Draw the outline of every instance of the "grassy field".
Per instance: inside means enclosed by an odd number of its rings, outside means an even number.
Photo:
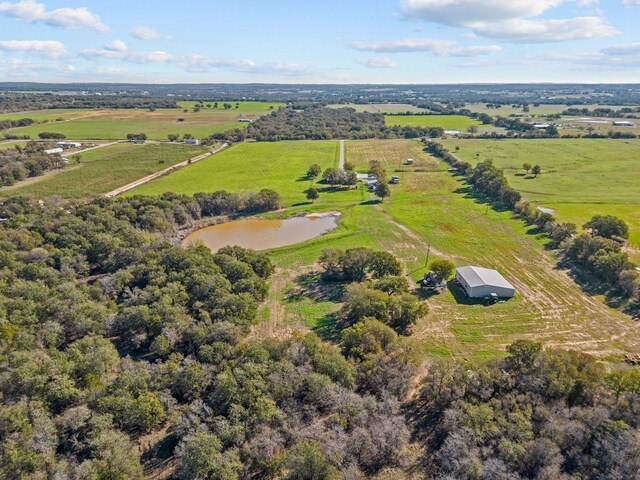
[[[46,109],[44,110],[27,111],[8,113],[0,113],[0,121],[5,120],[19,120],[25,118],[29,118],[36,121],[54,121],[58,119],[64,119],[66,120],[92,114],[95,111],[91,109]]]
[[[637,179],[640,173],[640,140],[580,139],[576,140],[558,139],[539,140],[468,140],[447,140],[443,142],[456,155],[471,162],[493,159],[496,165],[505,170],[510,185],[519,190],[525,198],[557,211],[558,218],[581,225],[594,214],[611,214],[619,216],[629,223],[631,228],[630,253],[635,260],[640,260],[640,189]],[[542,166],[542,174],[536,178],[532,175],[525,175],[521,167],[524,162]]]
[[[397,171],[403,172],[424,169],[433,169],[442,166],[439,162],[425,152],[423,146],[419,141],[403,140],[370,140],[365,142],[359,141],[350,141],[346,142],[346,160],[358,166],[360,171],[366,172],[370,160],[379,160],[389,173]],[[413,165],[409,166],[405,164],[407,159],[413,159]]]
[[[305,192],[313,183],[320,191],[321,198],[326,197],[326,201],[339,201],[345,192],[339,190],[334,192],[329,186],[310,181],[305,175],[309,166],[314,163],[320,164],[323,170],[330,167],[338,167],[338,141],[291,141],[271,143],[243,143],[179,171],[132,190],[128,194],[160,194],[166,191],[189,194],[219,190],[240,191],[255,191],[265,188],[270,188],[279,192],[287,205],[306,202]]]
[[[514,108],[510,105],[504,105],[499,108],[487,108],[485,103],[466,104],[465,108],[466,108],[474,112],[486,113],[492,116],[507,116],[511,114],[519,114],[524,113],[522,107]],[[530,112],[528,112],[528,115],[550,115],[559,113],[572,107],[562,104],[542,104],[538,106],[529,105]],[[576,105],[575,108],[587,108],[591,110],[598,108],[607,108],[618,109],[623,108],[622,106],[600,105]]]
[[[138,179],[198,155],[208,150],[204,147],[175,144],[152,144],[138,145],[125,143],[105,147],[81,154],[81,164],[71,165],[64,169],[49,172],[42,176],[33,178],[14,186],[0,189],[0,196],[17,195],[32,195],[38,198],[44,198],[52,196],[60,196],[64,198],[79,198],[103,194]]]
[[[113,109],[90,111],[81,118],[62,122],[53,122],[12,129],[7,132],[17,135],[29,135],[35,139],[40,132],[47,131],[61,133],[72,139],[100,139],[111,140],[124,139],[128,133],[146,133],[149,139],[166,139],[168,134],[182,134],[189,133],[198,138],[203,138],[215,133],[234,128],[246,128],[247,124],[238,122],[239,118],[256,119],[269,112],[270,105],[276,108],[281,104],[274,104],[255,102],[240,102],[240,108],[227,110],[202,108],[199,112],[193,112],[192,108],[176,109],[159,109],[154,111],[129,109]],[[182,106],[190,107],[194,102]]]
[[[409,104],[334,104],[329,106],[329,108],[342,108],[346,107],[353,108],[358,112],[385,113],[401,113],[410,112],[417,113],[424,112],[425,110]]]
[[[458,130],[465,131],[470,125],[482,126],[481,122],[462,115],[400,115],[396,116],[385,116],[386,125],[412,126],[429,127],[440,127],[446,130]]]
[[[371,158],[381,159],[388,169],[395,168],[397,158],[416,157],[423,167],[404,171],[400,185],[391,185],[392,196],[381,203],[361,187],[333,193],[324,192],[314,204],[305,203],[303,193],[309,182],[301,178],[309,163],[316,161],[325,167],[337,164],[337,142],[285,142],[272,144],[252,143],[239,145],[221,154],[135,190],[129,193],[160,193],[167,190],[184,193],[222,189],[243,191],[267,187],[277,190],[291,207],[276,215],[288,216],[301,212],[342,211],[342,216],[338,230],[313,240],[271,251],[271,255],[277,267],[269,297],[262,311],[263,322],[253,328],[257,337],[286,335],[295,330],[313,329],[328,338],[335,333],[332,313],[339,309],[340,288],[318,291],[317,261],[323,249],[362,246],[391,251],[403,261],[408,275],[415,281],[423,276],[426,251],[430,248],[431,258],[448,258],[458,266],[472,264],[497,268],[516,286],[518,292],[514,300],[488,307],[470,303],[453,290],[427,299],[431,313],[415,327],[412,337],[425,355],[485,358],[503,354],[505,345],[519,338],[539,339],[549,344],[579,349],[610,358],[620,358],[620,354],[640,349],[638,325],[625,315],[604,305],[601,299],[584,294],[566,273],[557,269],[555,259],[544,248],[544,240],[528,233],[527,227],[508,212],[495,212],[464,194],[465,185],[447,172],[445,165],[425,154],[416,141],[346,141],[346,159],[355,164],[358,171],[365,171]]]

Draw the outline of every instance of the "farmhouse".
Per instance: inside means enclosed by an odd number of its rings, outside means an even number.
[[[48,155],[58,154],[63,152],[63,148],[60,147],[56,148],[48,149],[44,150],[44,153]]]
[[[631,122],[627,121],[614,121],[613,124],[613,126],[627,127],[632,127],[635,125]]]
[[[491,294],[495,294],[499,297],[510,298],[515,295],[515,289],[500,273],[495,270],[474,266],[465,266],[456,269],[456,279],[470,298],[481,298]]]

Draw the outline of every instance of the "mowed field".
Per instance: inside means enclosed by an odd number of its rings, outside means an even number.
[[[403,113],[408,112],[417,113],[424,112],[425,110],[409,104],[386,104],[336,104],[328,105],[329,108],[342,108],[347,107],[355,109],[358,112],[385,113]]]
[[[46,121],[51,122],[60,119],[68,120],[69,119],[81,117],[94,113],[95,111],[91,109],[47,109],[43,110],[37,110],[8,113],[0,113],[0,121],[5,120],[18,120],[26,118],[41,122]]]
[[[423,167],[404,171],[400,185],[391,185],[392,195],[382,203],[361,187],[333,192],[322,192],[315,204],[305,203],[303,193],[309,182],[301,177],[309,163],[318,162],[324,167],[337,165],[338,142],[313,142],[249,143],[235,146],[223,153],[158,180],[129,193],[159,194],[165,191],[188,193],[217,190],[244,191],[268,187],[280,192],[289,208],[277,215],[287,216],[302,212],[340,211],[342,215],[338,230],[316,239],[270,252],[277,267],[269,297],[261,313],[262,323],[254,327],[255,336],[285,336],[294,331],[312,329],[328,337],[335,334],[334,314],[340,307],[337,298],[318,290],[318,260],[324,248],[349,248],[363,246],[392,252],[402,260],[408,276],[415,282],[423,276],[426,252],[430,247],[431,259],[448,258],[458,266],[472,264],[499,269],[519,290],[514,299],[489,307],[470,302],[454,290],[428,298],[430,314],[414,328],[412,338],[426,356],[457,356],[485,358],[504,354],[504,346],[519,338],[538,339],[548,344],[578,349],[617,360],[624,354],[640,350],[640,326],[622,313],[606,307],[601,298],[587,296],[564,271],[556,269],[556,261],[536,236],[527,234],[528,227],[508,212],[496,212],[466,196],[464,183],[446,171],[446,165],[424,153],[419,143],[411,140],[388,141],[346,141],[346,160],[355,164],[358,171],[366,171],[370,159],[380,159],[390,169],[406,158],[417,158]]]
[[[618,109],[623,108],[622,106],[608,105],[581,105],[569,106],[562,104],[541,104],[537,107],[530,103],[528,115],[534,116],[543,115],[551,115],[560,113],[572,107],[579,108],[587,108],[591,110],[598,108],[607,108]],[[489,108],[483,103],[469,103],[464,107],[474,112],[485,113],[494,116],[500,115],[503,116],[508,116],[511,114],[519,114],[524,113],[521,106],[514,109],[512,105],[504,105],[498,108]]]
[[[246,128],[247,124],[238,122],[238,118],[246,118],[254,120],[269,112],[270,107],[277,108],[282,105],[257,102],[239,102],[239,108],[224,110],[220,101],[218,109],[204,107],[198,112],[193,111],[193,102],[182,104],[183,108],[169,109],[159,109],[154,111],[130,109],[111,109],[88,111],[78,118],[23,127],[7,130],[13,135],[28,135],[36,139],[39,133],[46,131],[65,134],[69,139],[88,140],[112,140],[125,139],[128,133],[146,133],[149,139],[164,140],[168,134],[191,134],[197,138],[203,138],[215,133],[221,132],[234,128]],[[27,112],[23,114],[11,114],[23,119]]]
[[[211,192],[219,190],[254,192],[264,188],[270,188],[280,193],[285,204],[290,205],[306,201],[305,190],[314,184],[320,191],[320,195],[338,201],[343,192],[306,178],[306,172],[311,164],[317,163],[324,169],[338,166],[339,141],[291,141],[270,143],[243,143],[174,173],[163,177],[130,191],[127,195],[157,195],[167,191],[183,194],[192,194],[198,192]]]
[[[618,216],[628,222],[631,230],[629,246],[629,254],[635,261],[640,261],[640,176],[640,140],[582,139],[543,139],[539,140],[449,140],[442,141],[449,150],[461,158],[473,163],[491,158],[497,166],[504,169],[510,185],[520,191],[524,198],[536,202],[545,207],[554,209],[559,220],[575,222],[579,227],[595,214],[610,214]],[[537,177],[525,175],[521,165],[525,162],[542,166],[542,174]]]
[[[147,144],[141,145],[122,143],[101,148],[81,154],[81,162],[76,165],[69,165],[65,169],[50,171],[41,176],[32,178],[13,186],[0,189],[0,196],[19,195],[32,195],[38,198],[57,196],[64,198],[80,198],[100,195],[138,179],[206,152],[209,148],[176,144]]]
[[[469,117],[458,115],[386,115],[385,120],[387,125],[430,127],[440,127],[446,130],[459,130],[464,131],[470,126],[475,125],[482,128],[482,123]]]

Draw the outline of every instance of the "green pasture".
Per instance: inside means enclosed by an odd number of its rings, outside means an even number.
[[[32,178],[13,186],[0,189],[0,196],[19,195],[32,195],[38,198],[57,196],[64,198],[78,198],[95,196],[106,193],[114,189],[205,152],[208,148],[175,144],[148,144],[140,145],[125,143],[101,148],[81,154],[81,162],[76,165],[69,165],[65,169],[49,172],[39,177]]]
[[[86,109],[46,109],[44,110],[39,110],[18,112],[6,113],[0,113],[0,121],[5,120],[19,120],[25,118],[29,118],[35,121],[47,121],[52,122],[58,119],[62,119],[66,120],[93,114],[98,110]]]
[[[415,282],[425,273],[425,259],[448,258],[457,266],[470,264],[496,268],[519,290],[514,299],[489,307],[470,302],[453,289],[427,298],[431,313],[415,326],[412,337],[425,355],[485,358],[503,354],[506,345],[519,338],[537,339],[549,344],[579,349],[610,358],[619,358],[621,354],[638,348],[638,327],[629,317],[605,306],[601,299],[587,296],[564,271],[557,269],[552,253],[544,249],[544,239],[530,232],[528,227],[509,212],[497,212],[471,198],[463,181],[446,171],[446,165],[426,155],[415,141],[346,141],[346,160],[355,164],[358,171],[365,171],[371,158],[381,158],[389,173],[395,164],[395,158],[410,155],[423,162],[423,168],[403,171],[401,184],[391,186],[392,195],[382,203],[362,188],[323,192],[314,204],[306,203],[303,192],[311,183],[303,177],[308,164],[318,162],[324,168],[337,165],[338,141],[302,142],[246,143],[136,189],[128,194],[190,193],[215,190],[244,191],[272,188],[281,194],[288,208],[282,213],[269,213],[269,217],[291,215],[302,212],[340,211],[342,215],[338,230],[316,239],[270,251],[277,268],[269,297],[263,309],[265,321],[256,327],[256,335],[310,328],[329,338],[335,336],[334,314],[339,308],[339,285],[336,297],[318,293],[317,262],[324,248],[348,248],[363,246],[392,252],[402,260],[408,276]]]
[[[245,128],[248,124],[239,122],[240,117],[254,120],[267,113],[271,104],[256,102],[241,102],[238,109],[233,108],[229,110],[203,108],[198,112],[194,112],[192,108],[158,109],[154,111],[139,109],[112,109],[91,111],[84,117],[61,122],[53,122],[11,129],[6,132],[16,135],[28,135],[33,138],[37,138],[39,133],[46,131],[65,134],[69,139],[106,140],[125,139],[128,133],[146,133],[149,139],[162,140],[166,139],[168,134],[191,134],[197,138],[202,138],[234,128]],[[277,108],[279,104],[272,104]]]
[[[576,222],[580,226],[595,214],[610,214],[619,216],[631,225],[631,254],[634,259],[640,259],[640,207],[640,140],[586,139],[542,139],[532,140],[444,140],[444,145],[453,153],[463,159],[474,163],[491,158],[497,166],[505,170],[509,184],[521,192],[524,198],[556,210],[559,220]],[[523,171],[522,166],[525,162],[542,166],[542,173],[536,177]]]
[[[343,108],[347,107],[355,109],[358,112],[385,113],[403,113],[408,112],[417,113],[424,112],[425,110],[409,104],[377,103],[379,104],[354,104],[332,104],[327,106],[330,108]]]
[[[310,164],[317,163],[323,168],[337,167],[339,142],[335,141],[288,141],[271,143],[243,143],[165,177],[156,180],[133,190],[128,194],[157,195],[167,191],[188,194],[221,190],[250,192],[268,188],[278,191],[281,195],[285,204],[306,203],[305,192],[312,185],[319,189],[321,198],[325,202],[340,202],[346,196],[355,196],[354,190],[334,189],[319,182],[320,178],[312,181],[305,176]]]
[[[386,115],[385,120],[386,124],[390,126],[394,125],[405,126],[428,127],[440,127],[446,130],[458,130],[463,131],[473,125],[480,127],[482,126],[481,122],[465,116],[459,115]]]

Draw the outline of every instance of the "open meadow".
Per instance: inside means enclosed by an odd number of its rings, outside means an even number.
[[[440,127],[446,130],[458,130],[463,131],[473,125],[482,127],[482,123],[469,117],[458,115],[385,115],[385,123],[390,126],[394,125],[405,126],[428,127]]]
[[[309,166],[315,162],[324,169],[338,166],[339,141],[290,141],[270,143],[242,143],[191,166],[130,191],[127,195],[157,195],[167,191],[183,194],[191,194],[199,192],[211,192],[219,190],[254,192],[266,188],[273,189],[280,193],[286,205],[305,202],[305,190],[314,184],[320,191],[321,198],[338,200],[344,192],[306,178],[306,173]]]
[[[618,216],[630,224],[630,256],[635,260],[640,260],[640,190],[638,183],[640,173],[640,140],[584,139],[541,139],[535,140],[446,140],[442,142],[454,155],[473,163],[491,158],[497,166],[504,169],[510,185],[520,191],[524,198],[556,211],[559,220],[575,222],[579,227],[596,214],[609,214]],[[525,173],[521,165],[526,162],[540,165],[543,171],[538,177]]]
[[[424,355],[487,357],[503,354],[505,345],[519,338],[537,339],[551,345],[575,348],[609,358],[619,358],[623,354],[640,348],[637,324],[627,316],[606,306],[601,299],[583,293],[566,272],[557,269],[553,254],[544,250],[544,241],[528,231],[528,227],[509,212],[497,212],[467,196],[465,183],[447,172],[445,164],[425,154],[419,142],[408,140],[372,141],[346,141],[346,160],[356,165],[357,171],[366,171],[370,160],[380,159],[390,172],[401,160],[413,157],[421,167],[404,170],[400,185],[391,185],[392,195],[381,203],[361,187],[322,193],[314,204],[305,202],[303,192],[310,182],[302,178],[308,164],[318,162],[324,168],[337,165],[338,142],[310,142],[246,143],[134,190],[128,194],[190,193],[215,190],[244,191],[272,188],[280,193],[289,209],[269,216],[287,216],[302,212],[340,211],[342,215],[338,230],[319,238],[270,251],[277,268],[270,294],[261,314],[262,322],[254,327],[256,337],[286,335],[290,331],[312,329],[329,338],[335,335],[335,313],[338,309],[341,287],[337,286],[333,295],[318,287],[318,260],[324,248],[349,248],[361,246],[389,251],[400,258],[413,284],[425,273],[425,256],[430,250],[430,259],[447,258],[457,266],[472,264],[499,269],[519,291],[514,299],[489,307],[470,302],[454,289],[428,298],[430,314],[415,326],[412,336]]]
[[[282,105],[257,102],[239,102],[239,108],[233,108],[224,110],[221,101],[218,109],[204,107],[195,113],[192,102],[182,104],[183,108],[169,109],[158,109],[154,111],[139,109],[117,109],[87,110],[76,118],[71,117],[67,120],[11,129],[6,132],[15,135],[28,135],[32,138],[37,138],[39,133],[46,132],[63,133],[68,139],[85,140],[112,140],[125,139],[128,133],[146,133],[148,139],[165,140],[168,134],[190,134],[197,138],[203,138],[215,133],[221,132],[234,128],[246,128],[247,124],[239,122],[239,118],[254,120],[269,112],[270,107],[277,108]],[[28,112],[10,115],[15,118],[23,118]]]
[[[31,178],[13,186],[0,189],[0,196],[5,197],[11,195],[32,195],[37,198],[44,198],[52,196],[59,196],[63,198],[80,198],[100,195],[138,179],[206,152],[209,148],[203,147],[169,143],[140,145],[128,143],[107,146],[81,154],[80,164],[71,164],[63,169],[50,171],[40,176]]]
[[[355,109],[358,112],[383,113],[387,114],[390,113],[402,113],[409,112],[416,113],[425,112],[425,110],[410,104],[403,104],[383,103],[381,104],[372,103],[368,104],[336,104],[328,105],[329,108],[342,108],[347,107]]]

